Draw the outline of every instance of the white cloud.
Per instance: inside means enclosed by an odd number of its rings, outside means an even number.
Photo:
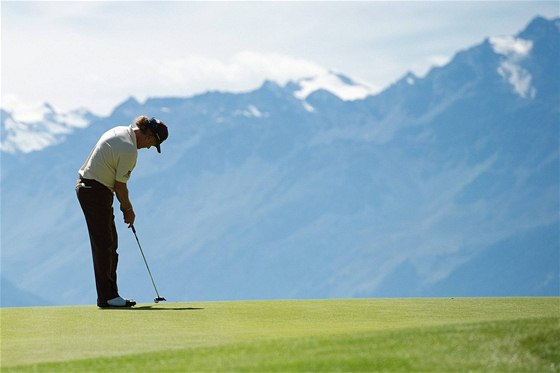
[[[155,61],[151,60],[144,60],[143,64],[154,72],[150,90],[158,89],[166,92],[173,91],[177,93],[197,93],[207,90],[224,90],[238,92],[256,88],[265,80],[272,80],[284,85],[287,81],[320,74],[326,72],[325,68],[304,59],[273,53],[261,53],[253,51],[244,51],[235,54],[227,59],[222,59],[200,55],[193,55],[183,58],[172,58]]]
[[[104,116],[130,95],[140,98],[148,96],[188,95],[214,89],[239,91],[255,88],[265,79],[283,82],[289,79],[315,75],[319,69],[333,69],[376,87],[385,87],[411,70],[421,77],[434,65],[441,65],[459,49],[478,43],[489,35],[516,33],[533,15],[557,16],[557,6],[552,2],[491,2],[412,2],[405,6],[399,2],[254,2],[11,2],[2,4],[2,92],[18,95],[27,101],[49,102],[67,110],[85,106]]]

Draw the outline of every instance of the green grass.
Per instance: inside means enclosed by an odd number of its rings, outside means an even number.
[[[509,371],[560,372],[560,298],[458,298],[454,299],[364,299],[342,300],[173,303],[140,306],[132,310],[99,310],[95,307],[48,307],[1,309],[1,371],[58,371],[62,372],[101,371],[113,372],[120,371],[252,371],[257,372],[282,371]]]

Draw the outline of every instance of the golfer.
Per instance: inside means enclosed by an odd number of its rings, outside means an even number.
[[[111,307],[130,307],[136,304],[134,300],[122,298],[119,294],[117,285],[118,239],[114,220],[113,203],[113,194],[116,194],[125,223],[130,227],[134,224],[135,214],[129,195],[127,183],[136,164],[137,160],[138,149],[149,148],[154,145],[161,154],[160,144],[168,138],[168,130],[166,125],[158,119],[141,116],[135,119],[134,125],[114,127],[102,135],[86,161],[80,169],[76,187],[77,197],[84,214],[88,229],[91,246],[97,294],[97,305],[102,308]]]

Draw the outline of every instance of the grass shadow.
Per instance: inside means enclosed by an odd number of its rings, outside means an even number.
[[[204,310],[204,308],[190,307],[168,307],[148,306],[142,306],[138,307],[111,307],[101,309],[105,310],[138,311],[189,311]]]
[[[165,310],[184,311],[189,311],[204,310],[204,308],[192,307],[170,307],[172,308],[153,306],[143,306],[139,307],[133,307],[132,310],[148,311],[157,310]]]

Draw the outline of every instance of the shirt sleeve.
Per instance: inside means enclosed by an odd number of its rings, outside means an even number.
[[[136,164],[137,155],[131,152],[127,152],[120,155],[118,162],[115,180],[122,183],[127,183]]]

